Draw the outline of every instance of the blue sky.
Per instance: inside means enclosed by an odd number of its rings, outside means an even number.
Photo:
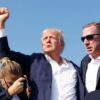
[[[62,56],[69,59],[74,61],[75,63],[79,65],[81,60],[85,55],[86,54],[83,43],[82,43],[80,39],[82,32],[82,27],[86,24],[91,22],[95,22],[100,21],[100,0],[0,0],[0,7],[6,7],[8,8],[10,12],[10,16],[7,22],[6,23],[6,32],[8,36],[10,48],[13,50],[25,53],[26,54],[30,54],[34,52],[42,52],[41,41],[41,33],[43,29],[52,27],[61,29],[64,33],[64,37],[66,45],[63,54],[62,52]]]

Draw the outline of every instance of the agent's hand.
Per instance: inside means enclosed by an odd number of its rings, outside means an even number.
[[[11,96],[21,93],[23,91],[25,78],[21,77],[15,81],[8,89],[8,94]]]
[[[0,8],[0,27],[1,29],[4,28],[5,21],[7,20],[9,16],[9,12],[7,8]]]

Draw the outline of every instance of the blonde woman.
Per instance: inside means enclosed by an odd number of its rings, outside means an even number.
[[[13,61],[6,57],[5,57],[1,59],[0,62],[0,88],[3,89],[4,87],[5,91],[5,95],[1,96],[3,95],[0,95],[0,100],[23,100],[22,97],[21,95],[21,97],[16,94],[18,94],[22,92],[24,88],[24,86],[25,78],[20,76],[22,76],[21,66],[20,68],[20,66],[17,62]],[[26,99],[26,100],[29,98],[24,98],[24,100]],[[26,95],[22,96],[25,97],[25,96]]]

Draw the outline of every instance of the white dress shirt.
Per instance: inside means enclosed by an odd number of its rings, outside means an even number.
[[[0,29],[0,38],[6,36],[6,34],[5,29]]]
[[[86,74],[86,87],[88,92],[94,91],[96,89],[97,81],[97,76],[98,70],[100,66],[100,55],[98,58],[94,59],[91,57],[91,61],[88,65],[87,71]]]
[[[77,77],[77,73],[73,66],[70,62],[63,59],[63,63],[64,64],[60,65],[55,61],[46,55],[47,60],[50,62],[52,69],[52,85],[51,96],[51,100],[76,100],[77,96],[76,95],[76,87]]]

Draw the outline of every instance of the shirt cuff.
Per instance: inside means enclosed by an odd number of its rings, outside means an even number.
[[[0,32],[0,38],[7,36],[6,35],[5,29],[1,29]]]

